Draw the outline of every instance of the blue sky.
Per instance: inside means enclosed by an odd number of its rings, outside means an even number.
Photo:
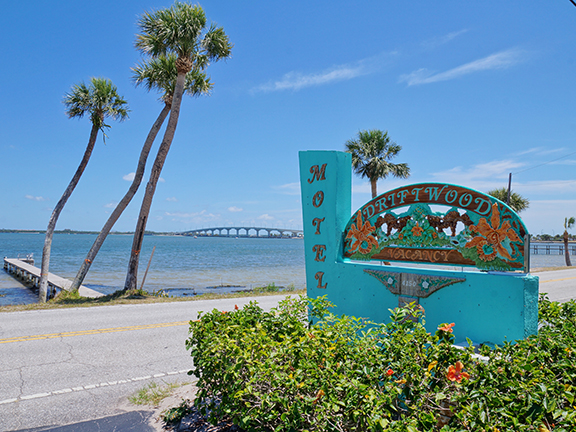
[[[564,217],[576,215],[576,7],[567,0],[545,2],[505,1],[412,1],[309,1],[275,2],[266,0],[243,2],[201,1],[208,19],[224,27],[234,46],[232,58],[208,67],[214,86],[211,96],[184,100],[178,128],[154,200],[147,229],[158,231],[181,231],[202,227],[236,225],[302,228],[297,151],[317,149],[342,150],[345,142],[364,129],[383,129],[403,148],[396,162],[407,162],[413,171],[408,183],[434,181],[458,184],[483,191],[507,185],[508,173],[513,172],[513,189],[531,200],[531,207],[521,214],[531,233],[562,233]],[[94,76],[110,78],[130,104],[130,119],[123,123],[112,122],[105,145],[100,137],[86,171],[60,217],[57,229],[99,230],[129,186],[145,136],[162,107],[155,94],[133,86],[130,68],[142,59],[134,47],[137,17],[144,11],[170,6],[172,1],[77,1],[8,2],[0,15],[3,66],[0,70],[2,107],[0,134],[0,229],[45,229],[52,210],[75,171],[86,146],[90,129],[89,119],[71,120],[65,116],[62,98],[72,85]],[[114,228],[121,231],[133,231],[143,193],[143,186]],[[353,177],[353,208],[359,207],[371,197],[368,181]],[[380,193],[406,182],[388,178],[378,183]]]

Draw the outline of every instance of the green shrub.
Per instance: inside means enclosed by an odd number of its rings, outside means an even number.
[[[329,303],[323,298],[312,300],[300,297],[283,301],[273,311],[265,312],[254,302],[241,309],[226,313],[214,310],[191,323],[187,346],[194,360],[194,369],[189,372],[199,378],[195,406],[214,423],[227,418],[247,431],[298,431],[311,430],[334,431],[434,431],[575,430],[574,397],[576,374],[574,341],[576,306],[573,301],[562,305],[541,299],[541,321],[546,323],[537,337],[494,348],[482,347],[483,361],[473,354],[474,348],[459,349],[453,346],[452,324],[444,324],[432,335],[423,326],[423,311],[415,305],[392,311],[389,324],[377,324],[353,317],[337,317],[328,313]],[[313,325],[308,320],[309,315],[317,320]]]
[[[193,412],[189,405],[189,400],[182,400],[181,404],[175,407],[169,409],[163,412],[160,416],[165,425],[170,426],[174,426],[181,422],[183,418],[190,414],[194,413]]]

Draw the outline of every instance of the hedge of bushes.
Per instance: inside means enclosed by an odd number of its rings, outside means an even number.
[[[452,323],[442,324],[433,335],[424,328],[424,311],[416,305],[392,311],[389,324],[378,324],[354,317],[337,317],[327,311],[331,305],[323,298],[312,300],[300,297],[285,300],[274,310],[265,313],[255,302],[230,312],[213,311],[201,314],[200,319],[190,323],[190,338],[186,341],[194,361],[194,368],[190,373],[199,377],[195,406],[214,423],[227,419],[247,431],[529,431],[576,431],[576,305],[574,301],[562,304],[540,299],[540,330],[538,336],[497,347],[482,346],[478,357],[472,346],[460,349],[453,346]],[[308,321],[309,315],[315,318],[314,324]]]

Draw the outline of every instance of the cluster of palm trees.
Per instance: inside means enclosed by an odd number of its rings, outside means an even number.
[[[178,1],[168,8],[143,14],[138,22],[141,32],[137,36],[135,45],[147,58],[132,69],[135,84],[159,91],[164,105],[149,133],[142,148],[133,182],[125,195],[109,217],[82,264],[72,284],[72,289],[79,288],[106,237],[137,191],[143,178],[147,159],[153,143],[165,120],[169,116],[163,138],[152,167],[136,226],[124,290],[133,290],[137,288],[137,276],[140,251],[148,217],[157,183],[177,128],[183,94],[198,96],[210,93],[213,85],[205,72],[210,63],[231,57],[232,45],[223,29],[212,24],[207,28],[207,20],[203,10],[200,6]],[[89,84],[74,85],[64,100],[67,115],[71,118],[79,118],[90,114],[92,129],[85,154],[72,180],[54,209],[48,224],[43,251],[40,286],[40,301],[46,301],[48,290],[48,275],[52,238],[60,212],[76,186],[88,162],[99,132],[109,127],[103,121],[108,117],[121,121],[127,119],[129,110],[126,101],[120,96],[111,81],[101,78],[92,78]]]

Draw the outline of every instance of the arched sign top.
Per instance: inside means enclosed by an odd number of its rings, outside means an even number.
[[[483,270],[528,271],[527,230],[519,216],[508,206],[494,197],[472,189],[444,183],[419,183],[405,186],[386,192],[371,200],[354,213],[344,231],[344,257],[361,260],[401,261],[473,266]],[[433,211],[431,207],[443,206],[444,211]]]

